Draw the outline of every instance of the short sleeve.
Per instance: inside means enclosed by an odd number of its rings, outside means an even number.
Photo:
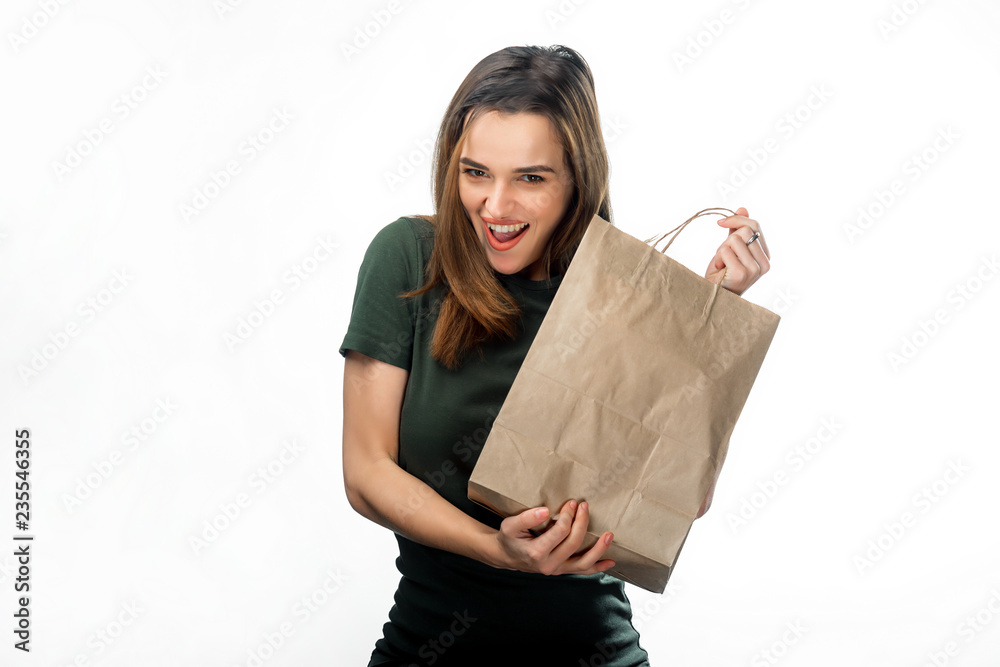
[[[400,298],[399,294],[418,288],[422,277],[419,250],[410,221],[400,218],[379,231],[370,243],[359,270],[352,311],[347,331],[339,351],[345,357],[349,348],[365,355],[404,369],[410,370],[414,335],[414,321],[410,313],[410,299]]]

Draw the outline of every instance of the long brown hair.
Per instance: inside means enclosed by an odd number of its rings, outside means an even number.
[[[566,212],[542,254],[545,276],[564,274],[594,213],[612,223],[609,195],[609,162],[600,123],[592,72],[583,57],[567,46],[510,46],[485,57],[472,69],[453,96],[443,119],[435,144],[432,186],[436,213],[432,216],[419,216],[435,226],[435,241],[422,288],[400,295],[413,298],[443,283],[446,287],[431,344],[431,356],[452,371],[459,367],[465,354],[487,340],[500,337],[514,338],[520,313],[516,300],[501,286],[460,199],[458,183],[461,149],[474,119],[491,110],[505,114],[532,113],[548,117],[561,145],[574,191]]]

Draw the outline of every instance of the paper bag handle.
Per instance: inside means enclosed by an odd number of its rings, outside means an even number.
[[[701,216],[711,214],[721,214],[725,211],[729,215],[736,215],[735,212],[723,207],[711,207],[698,212],[674,229],[667,232],[657,237],[652,237],[645,240],[645,244],[650,244],[651,240],[654,249],[657,244],[670,234],[674,234],[660,252],[663,255],[676,238],[684,227],[695,219]],[[721,284],[725,277],[726,272],[722,272],[722,277],[717,284]]]

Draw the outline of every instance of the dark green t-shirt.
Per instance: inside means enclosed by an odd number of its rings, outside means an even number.
[[[449,370],[430,356],[430,344],[445,288],[440,285],[419,297],[403,300],[396,295],[424,285],[424,271],[433,248],[435,228],[421,218],[401,217],[378,232],[368,248],[360,268],[349,327],[339,352],[345,356],[348,348],[409,371],[400,422],[398,464],[472,517],[497,529],[502,519],[467,498],[468,481],[480,451],[560,283],[561,275],[542,282],[496,272],[504,288],[514,296],[523,311],[516,339],[491,341],[467,356],[458,370]],[[400,552],[396,562],[402,576],[389,617],[369,665],[478,665],[495,664],[565,666],[587,665],[628,666],[649,664],[646,653],[639,645],[623,583],[607,575],[544,575],[497,569],[460,555],[420,545],[397,534]],[[417,512],[422,500],[415,496],[407,504]]]

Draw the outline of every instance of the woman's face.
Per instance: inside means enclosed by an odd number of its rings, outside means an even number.
[[[459,193],[464,207],[494,268],[502,274],[516,274],[531,280],[546,279],[541,262],[543,251],[566,211],[573,194],[568,168],[551,123],[545,116],[531,113],[503,114],[492,110],[474,121],[460,155]],[[504,233],[503,227],[510,227],[511,231]]]

